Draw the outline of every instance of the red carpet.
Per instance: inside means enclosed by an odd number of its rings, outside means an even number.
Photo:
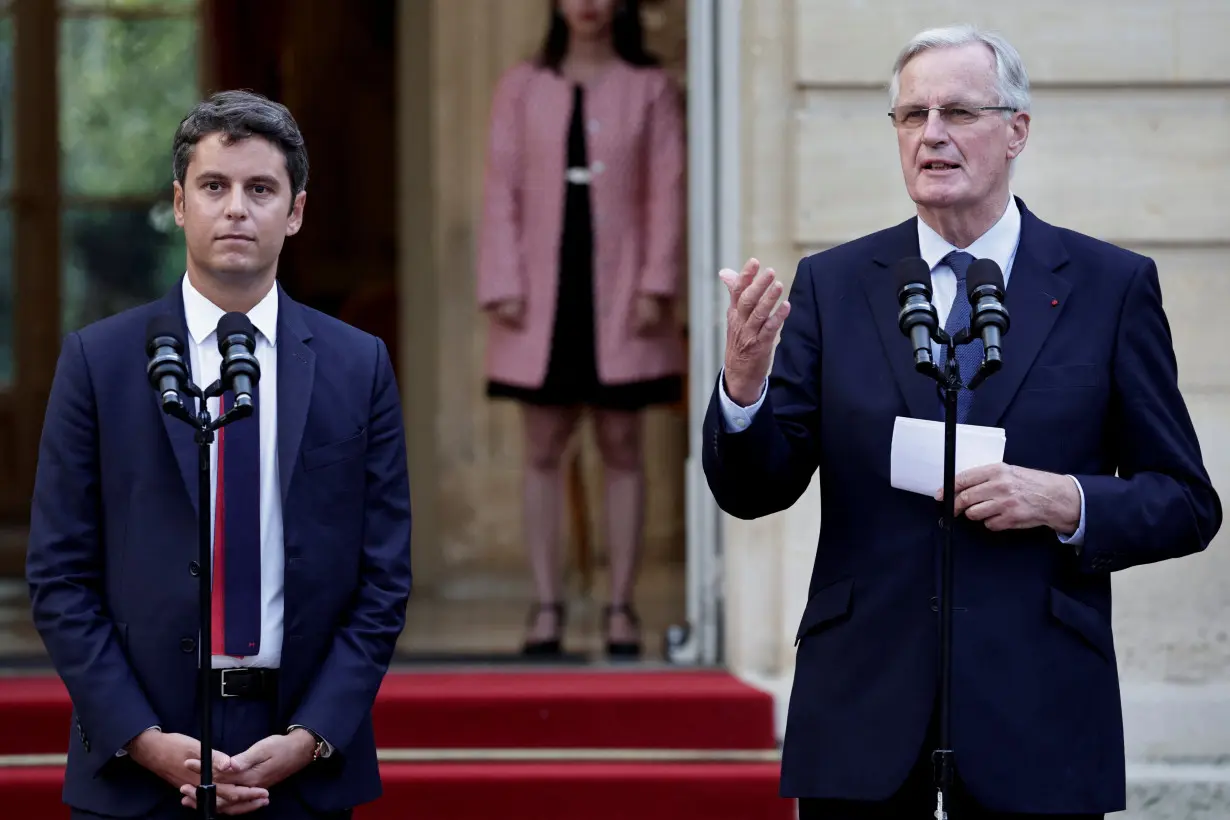
[[[426,750],[564,750],[656,750],[711,751],[710,757],[774,749],[772,698],[723,672],[480,672],[390,674],[373,710],[380,751],[391,757]],[[700,820],[791,820],[794,803],[779,798],[777,762],[659,762],[625,751],[628,762],[537,762],[467,761],[389,762],[381,764],[386,796],[355,813],[358,820],[462,820],[497,816],[518,820],[627,820]],[[62,684],[54,678],[7,678],[0,681],[0,755],[63,754],[69,741],[70,704]],[[69,816],[59,797],[63,768],[15,766],[0,757],[0,813],[8,820],[54,820]]]

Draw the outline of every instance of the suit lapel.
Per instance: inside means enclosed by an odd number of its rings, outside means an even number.
[[[315,355],[307,343],[313,336],[305,324],[300,306],[286,295],[279,283],[278,342],[276,354],[278,363],[278,454],[281,491],[284,502],[303,433],[314,376]],[[195,510],[199,502],[197,482],[198,450],[191,426],[162,412],[156,391],[150,388],[150,399],[164,426],[186,490]],[[160,308],[174,315],[185,343],[184,359],[191,379],[191,353],[186,347],[192,343],[188,335],[181,286],[177,286],[164,299]],[[196,409],[195,400],[190,400],[192,409]]]
[[[909,340],[901,331],[898,324],[899,307],[891,268],[902,258],[919,256],[916,217],[885,231],[886,236],[873,260],[875,264],[860,277],[866,298],[888,361],[911,417],[922,419],[940,420],[941,404],[936,383],[932,378],[915,370]]]
[[[994,426],[998,424],[1066,305],[1071,286],[1070,282],[1055,272],[1067,262],[1068,257],[1056,229],[1038,219],[1018,200],[1022,213],[1021,236],[1005,294],[1005,306],[1009,315],[1009,329],[1002,339],[1003,367],[999,372],[989,377],[976,391],[967,422],[974,425]]]
[[[192,426],[163,412],[157,391],[149,387],[149,398],[164,426],[186,490],[195,509],[198,503],[198,451]],[[182,355],[191,381],[193,377],[192,369],[191,340],[188,334],[185,310],[182,295],[182,278],[161,301],[155,309],[172,315],[176,320],[180,336],[185,346]],[[196,400],[186,395],[184,399],[188,409],[196,411]]]
[[[305,322],[302,308],[287,295],[279,284],[278,340],[276,353],[278,368],[278,454],[279,478],[282,500],[285,504],[305,425],[314,380],[315,354],[307,343],[313,337]]]

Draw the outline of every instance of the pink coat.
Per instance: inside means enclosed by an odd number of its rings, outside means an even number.
[[[627,382],[683,373],[685,359],[682,330],[674,323],[670,332],[638,336],[633,327],[636,296],[643,293],[676,296],[680,285],[685,227],[685,149],[681,97],[672,79],[662,69],[634,67],[621,61],[586,89],[585,101],[594,239],[594,295],[597,371],[603,383]],[[477,299],[482,308],[512,297],[526,301],[525,325],[517,331],[492,320],[486,354],[488,377],[513,385],[539,387],[545,378],[552,341],[564,201],[567,140],[573,100],[571,82],[531,63],[522,63],[507,71],[496,88],[493,103],[481,229],[477,258]]]

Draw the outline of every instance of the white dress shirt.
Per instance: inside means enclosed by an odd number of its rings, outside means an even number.
[[[278,290],[276,285],[247,315],[256,330],[255,355],[259,363],[260,486],[261,590],[262,601],[260,649],[257,655],[240,658],[223,655],[212,655],[212,668],[245,667],[279,668],[283,636],[284,560],[283,528],[277,450],[277,360],[276,355]],[[183,296],[193,381],[203,388],[220,378],[221,354],[217,346],[216,327],[225,312],[198,292],[185,275],[183,279]],[[217,440],[216,436],[211,451],[211,544],[216,490]],[[210,417],[218,418],[219,397],[209,399]],[[240,419],[237,424],[251,423],[252,419]]]
[[[1021,216],[1015,197],[1010,194],[1005,211],[997,222],[967,248],[959,249],[944,239],[920,218],[916,219],[920,255],[931,268],[933,298],[940,328],[945,326],[954,301],[958,297],[956,274],[943,260],[952,251],[963,250],[977,259],[986,258],[996,261],[1003,273],[1006,290],[1020,240]],[[753,405],[742,407],[732,400],[724,387],[724,367],[719,379],[719,402],[726,431],[733,433],[747,429],[764,401],[768,382],[766,378],[759,397]],[[1071,536],[1057,535],[1062,542],[1079,546],[1083,543],[1085,528],[1085,498],[1080,482],[1070,476],[1076,485],[1080,496],[1081,511],[1078,528]],[[933,353],[938,358],[941,347],[933,341]]]

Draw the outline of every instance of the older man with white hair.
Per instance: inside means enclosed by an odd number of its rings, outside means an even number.
[[[1123,727],[1111,617],[1111,572],[1202,551],[1222,524],[1222,510],[1177,382],[1177,366],[1153,260],[1043,221],[1010,192],[1012,164],[1025,148],[1031,123],[1028,75],[1014,47],[996,35],[963,26],[922,32],[904,47],[893,68],[890,114],[905,184],[918,216],[800,261],[787,301],[773,271],[750,259],[741,273],[721,272],[730,292],[725,363],[706,416],[703,461],[711,490],[722,509],[745,520],[784,510],[799,498],[820,470],[822,526],[806,605],[798,630],[796,668],[782,764],[782,794],[799,798],[801,818],[924,818],[937,806],[931,754],[938,746],[942,495],[895,489],[889,477],[896,418],[941,420],[945,413],[935,382],[914,369],[916,347],[899,329],[897,263],[910,259],[932,290],[938,326],[952,333],[970,325],[966,276],[975,260],[992,260],[1003,274],[1010,327],[1002,342],[1002,369],[957,400],[957,421],[1005,430],[1004,462],[957,474],[953,544],[951,736],[955,773],[944,809],[954,818],[1099,818],[1126,805]],[[978,342],[960,348],[957,366],[966,385],[985,354]]]

